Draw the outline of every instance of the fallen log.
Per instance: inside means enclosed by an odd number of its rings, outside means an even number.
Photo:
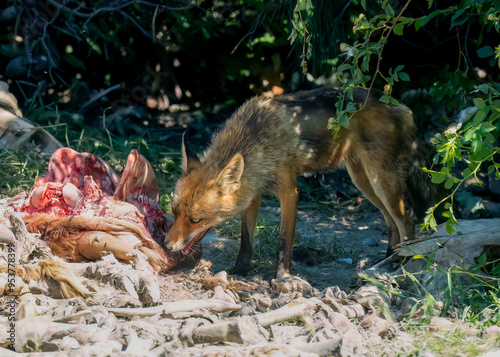
[[[471,264],[475,264],[475,259],[481,255],[485,246],[494,245],[500,245],[500,217],[493,219],[463,220],[458,220],[459,224],[454,227],[458,230],[452,235],[446,232],[445,224],[439,225],[436,232],[428,239],[417,241],[409,241],[399,245],[394,249],[398,255],[407,257],[418,255],[428,255],[433,252],[435,252],[434,260],[439,264],[446,264],[446,266],[458,265],[464,267]]]

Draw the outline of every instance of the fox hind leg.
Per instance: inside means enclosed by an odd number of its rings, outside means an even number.
[[[363,166],[360,161],[352,161],[347,164],[348,172],[353,182],[357,188],[361,190],[365,197],[376,207],[382,212],[385,221],[388,229],[389,240],[388,251],[388,255],[392,254],[391,252],[392,242],[399,240],[399,232],[398,227],[383,203],[374,190]]]
[[[406,210],[405,204],[403,198],[403,194],[404,188],[402,187],[401,178],[396,176],[398,173],[397,169],[380,168],[372,168],[367,172],[367,176],[376,194],[394,221],[397,227],[398,235],[392,235],[390,241],[389,240],[390,247],[394,246],[406,240],[412,240],[414,237],[414,224]]]
[[[397,226],[399,233],[399,237],[392,236],[391,238],[390,245],[393,246],[407,240],[412,240],[414,237],[414,226],[413,222],[406,211],[405,203],[404,203],[402,190],[395,186],[393,180],[386,180],[382,178],[379,180],[371,179],[372,184],[377,195],[384,204]]]

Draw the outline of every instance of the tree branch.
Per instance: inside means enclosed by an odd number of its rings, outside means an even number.
[[[384,40],[382,44],[378,58],[376,69],[369,87],[368,91],[363,107],[367,104],[371,90],[372,90],[375,80],[380,71],[380,65],[382,58],[382,54],[385,46],[391,33],[392,33],[394,27],[397,23],[399,19],[407,8],[411,2],[413,0],[408,0],[407,2],[398,15],[392,25],[388,31],[387,35]]]

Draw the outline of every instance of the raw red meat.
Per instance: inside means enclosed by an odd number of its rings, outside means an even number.
[[[153,170],[149,162],[135,150],[130,151],[125,169],[120,179],[110,166],[97,156],[87,153],[80,153],[68,148],[61,148],[54,153],[50,160],[48,172],[37,179],[21,211],[27,214],[24,218],[29,230],[41,232],[54,253],[65,257],[70,261],[99,258],[103,252],[112,252],[119,259],[132,262],[137,254],[144,253],[154,269],[165,271],[177,263],[181,258],[174,259],[163,250],[163,243],[166,235],[172,224],[159,207],[159,190]]]

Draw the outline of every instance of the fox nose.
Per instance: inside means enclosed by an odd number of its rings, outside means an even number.
[[[172,251],[173,248],[171,244],[166,243],[165,245],[165,249],[168,251]]]

